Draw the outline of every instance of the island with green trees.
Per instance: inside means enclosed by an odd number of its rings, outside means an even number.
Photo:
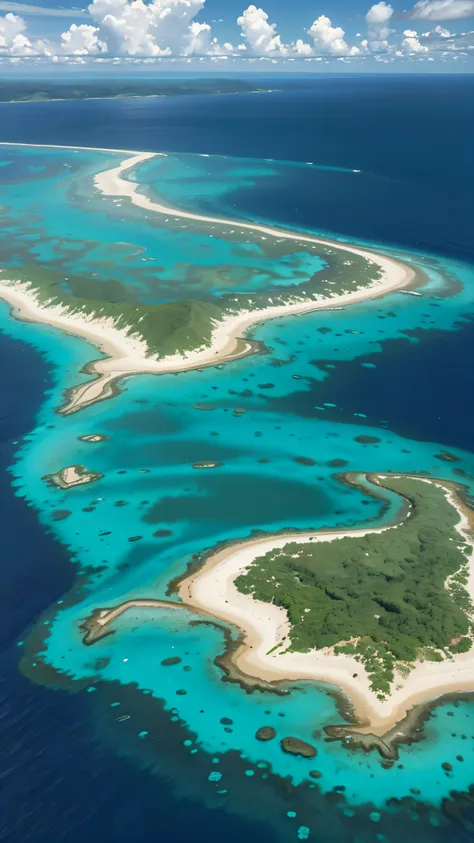
[[[381,485],[406,499],[410,506],[407,517],[397,527],[324,541],[302,543],[294,541],[256,558],[249,568],[235,580],[239,591],[261,601],[272,603],[286,610],[289,623],[289,638],[280,645],[283,651],[305,653],[315,649],[331,648],[334,653],[354,656],[364,667],[370,679],[371,690],[381,698],[390,694],[395,672],[408,673],[418,659],[442,662],[455,654],[468,651],[472,645],[471,627],[473,606],[468,588],[472,547],[458,530],[460,516],[443,486],[411,477],[384,477]]]
[[[132,374],[176,372],[222,362],[255,352],[255,343],[246,339],[249,329],[267,319],[348,305],[406,288],[419,278],[408,262],[358,246],[258,223],[208,215],[166,204],[147,185],[140,184],[140,167],[156,166],[169,156],[155,153],[121,151],[117,164],[92,175],[77,176],[71,189],[77,203],[112,214],[139,214],[144,226],[152,225],[157,249],[119,243],[113,249],[123,249],[123,260],[133,264],[133,284],[111,276],[108,259],[94,266],[94,272],[78,272],[79,258],[85,259],[90,248],[101,248],[99,243],[82,244],[79,250],[69,237],[56,245],[53,254],[39,257],[29,244],[12,244],[16,265],[9,278],[0,278],[0,298],[5,299],[20,318],[43,322],[89,340],[108,356],[87,364],[87,372],[95,378],[79,387],[63,409],[68,413],[115,394],[117,381]],[[175,259],[191,247],[207,254],[202,267]],[[166,253],[170,247],[173,257],[167,266]],[[71,248],[75,259],[71,266]]]

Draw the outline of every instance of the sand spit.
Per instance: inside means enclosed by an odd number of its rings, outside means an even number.
[[[182,610],[182,604],[169,601],[165,601],[149,599],[137,599],[133,600],[129,600],[111,609],[103,608],[95,609],[89,617],[82,622],[81,627],[85,634],[83,640],[86,645],[92,645],[114,631],[109,629],[111,623],[123,614],[130,610],[135,608],[142,609],[147,608],[171,610]]]
[[[169,216],[220,225],[252,231],[280,239],[323,245],[360,256],[379,267],[385,276],[385,280],[404,288],[407,284],[406,274],[413,275],[413,270],[407,265],[374,251],[349,244],[312,235],[303,234],[277,227],[199,214],[167,206],[153,200],[139,192],[140,185],[122,178],[125,172],[162,153],[136,153],[132,158],[126,159],[118,166],[97,174],[94,178],[95,185],[102,194],[109,197],[129,198],[133,204],[144,209]]]
[[[46,323],[87,340],[97,347],[106,357],[87,364],[86,372],[94,377],[71,390],[61,412],[67,414],[114,395],[117,381],[138,373],[161,374],[181,372],[225,362],[254,353],[258,345],[244,337],[247,331],[258,324],[274,318],[345,306],[366,300],[377,298],[407,287],[416,277],[412,267],[378,253],[329,240],[266,226],[198,215],[164,206],[139,193],[139,185],[123,178],[126,172],[160,153],[149,153],[107,149],[96,151],[119,152],[128,155],[118,166],[95,175],[95,186],[103,196],[128,198],[134,204],[149,211],[210,223],[257,231],[267,236],[285,238],[294,241],[326,245],[342,251],[362,256],[379,268],[382,276],[370,284],[350,292],[304,299],[294,297],[286,303],[224,316],[213,324],[210,344],[181,354],[174,354],[160,358],[151,356],[146,343],[140,335],[116,327],[113,319],[98,312],[87,314],[76,312],[54,302],[42,302],[29,285],[15,280],[0,279],[0,296],[9,303],[15,315],[20,319]],[[45,146],[30,144],[4,144],[14,146]],[[75,149],[59,146],[54,148]]]
[[[390,736],[390,742],[404,741],[411,726],[400,725],[410,714],[412,726],[417,724],[416,707],[432,703],[444,696],[474,691],[474,651],[455,655],[443,662],[419,661],[406,677],[396,672],[390,697],[379,701],[370,687],[370,681],[363,665],[350,656],[342,654],[335,655],[330,648],[303,653],[278,651],[289,631],[288,617],[285,609],[259,601],[238,591],[234,585],[236,578],[248,568],[257,557],[291,542],[305,543],[334,541],[346,537],[354,537],[396,529],[402,521],[390,525],[366,529],[288,533],[248,540],[224,547],[208,557],[200,569],[186,576],[179,582],[178,591],[182,603],[152,599],[131,599],[110,608],[95,610],[82,627],[87,631],[86,643],[90,644],[111,632],[110,627],[114,620],[128,610],[145,608],[190,609],[211,621],[223,621],[237,627],[241,633],[241,644],[235,649],[229,648],[228,658],[242,681],[267,687],[297,680],[312,680],[339,688],[349,703],[360,725],[347,727],[347,734]],[[447,499],[460,515],[457,529],[462,539],[472,546],[474,533],[474,513],[460,500],[458,487],[453,483],[416,477],[421,482],[433,482],[445,491]],[[467,589],[474,603],[474,558],[471,552]],[[367,475],[366,479],[383,487],[384,475]],[[402,519],[409,516],[409,506]]]

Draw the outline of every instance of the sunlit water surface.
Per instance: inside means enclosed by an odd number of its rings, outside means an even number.
[[[24,650],[23,670],[38,683],[95,695],[101,732],[117,749],[172,780],[177,796],[189,795],[270,824],[284,839],[395,840],[403,832],[412,840],[442,840],[448,822],[440,807],[453,791],[464,792],[473,782],[474,703],[467,699],[444,702],[432,711],[416,744],[401,746],[399,761],[388,768],[376,752],[365,754],[325,740],[324,726],[344,722],[337,697],[313,683],[288,684],[283,695],[228,683],[214,659],[226,649],[223,627],[199,623],[189,611],[130,610],[114,624],[114,634],[86,648],[80,624],[93,610],[135,597],[165,598],[168,584],[195,557],[221,542],[249,536],[252,532],[356,525],[393,518],[393,510],[341,483],[336,472],[420,472],[458,482],[460,468],[467,491],[473,493],[474,458],[469,427],[452,444],[441,421],[453,411],[443,409],[429,442],[417,409],[422,400],[411,382],[428,338],[435,335],[447,350],[463,331],[472,344],[472,267],[463,262],[404,251],[403,256],[427,275],[420,297],[399,293],[341,310],[276,320],[254,330],[253,336],[264,343],[264,353],[229,364],[177,375],[135,377],[121,383],[118,396],[66,417],[57,413],[62,391],[87,378],[80,369],[98,353],[83,341],[44,326],[13,321],[5,304],[0,305],[1,330],[37,349],[53,366],[54,386],[45,396],[33,429],[16,454],[12,470],[15,493],[34,507],[41,524],[67,548],[79,577],[78,586],[49,609],[28,638],[17,643]],[[48,266],[67,280],[69,271],[106,283],[112,278],[130,287],[135,300],[147,303],[199,295],[207,299],[237,290],[251,292],[298,284],[325,267],[319,257],[303,251],[282,264],[254,246],[209,237],[188,227],[171,233],[142,211],[92,194],[92,175],[121,159],[110,153],[4,147],[0,152],[3,205],[0,247],[6,277],[21,277],[22,267]],[[142,165],[132,177],[172,206],[232,216],[232,192],[243,184],[260,191],[291,178],[292,164],[174,154]],[[410,368],[403,411],[373,397],[397,353],[404,353]],[[319,752],[312,762],[282,752],[278,740],[260,743],[254,735],[263,724],[275,727],[279,739],[289,734],[313,743]],[[104,476],[93,484],[62,491],[47,484],[44,477],[75,463]],[[220,462],[216,470],[196,471],[196,462]],[[94,444],[79,439],[94,433],[107,437]],[[345,383],[361,383],[359,404],[357,390],[345,392]],[[183,660],[175,666],[161,665],[173,655]],[[446,446],[457,461],[439,459]],[[361,434],[376,437],[370,445],[356,440]],[[322,773],[317,783],[307,775],[312,768]],[[308,164],[306,176],[310,183],[316,169]],[[405,375],[395,368],[398,386]],[[339,400],[331,402],[332,383]]]

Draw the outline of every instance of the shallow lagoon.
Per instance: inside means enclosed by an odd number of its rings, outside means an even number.
[[[246,536],[252,531],[356,524],[382,517],[379,503],[340,484],[331,461],[344,459],[346,471],[426,471],[435,476],[459,480],[454,468],[473,474],[473,455],[449,446],[460,461],[452,464],[437,457],[445,444],[404,438],[389,430],[383,418],[369,429],[365,404],[350,411],[327,400],[334,365],[340,362],[372,366],[384,358],[384,343],[418,329],[455,331],[472,309],[470,289],[474,275],[467,265],[411,254],[430,278],[421,298],[400,293],[348,309],[279,320],[257,329],[253,336],[265,343],[266,353],[221,367],[157,378],[141,376],[125,381],[117,397],[65,418],[56,413],[61,390],[77,383],[83,363],[97,355],[86,343],[41,326],[23,325],[9,319],[6,306],[1,307],[3,329],[32,343],[56,365],[57,386],[40,410],[36,426],[12,468],[17,492],[37,509],[40,520],[68,547],[79,571],[87,572],[79,593],[59,604],[40,621],[46,648],[37,656],[39,629],[28,641],[23,669],[39,682],[52,681],[44,666],[54,667],[57,684],[96,694],[120,748],[120,727],[124,732],[123,749],[138,758],[151,755],[163,764],[163,720],[154,699],[163,700],[164,715],[177,726],[179,746],[187,760],[199,756],[198,774],[185,786],[203,799],[211,795],[238,811],[242,779],[266,789],[277,775],[299,787],[287,793],[287,809],[298,817],[273,816],[290,840],[298,836],[299,824],[314,830],[322,804],[320,795],[342,787],[333,836],[342,839],[355,815],[382,839],[388,839],[385,812],[400,810],[401,822],[416,823],[418,839],[437,833],[440,803],[453,790],[464,791],[473,781],[471,721],[474,705],[466,699],[456,706],[444,703],[427,722],[421,742],[401,749],[399,763],[384,770],[377,755],[350,751],[324,740],[323,725],[342,722],[334,698],[309,683],[296,683],[285,696],[259,691],[249,694],[239,686],[225,681],[213,658],[224,651],[223,631],[213,626],[191,626],[189,613],[131,612],[116,623],[116,634],[86,649],[78,624],[91,610],[130,597],[164,597],[169,580],[183,571],[190,558],[222,541]],[[43,237],[37,253],[41,262],[51,260],[51,243],[70,212],[83,259],[95,263],[85,246],[101,218],[112,239],[116,212],[86,211],[61,174],[61,214],[42,189],[45,206],[31,207],[33,229],[39,224]],[[319,752],[312,766],[323,775],[309,792],[308,762],[284,754],[276,741],[263,744],[254,739],[257,728],[274,724],[279,737],[291,734],[314,742]],[[64,491],[46,485],[42,477],[77,462],[105,475],[98,483]],[[33,167],[51,166],[51,178],[58,180],[59,164],[74,153],[48,150],[43,166],[35,152]],[[24,208],[26,191],[13,184],[9,196],[9,214]],[[91,173],[105,165],[100,153],[81,153],[81,164]],[[199,473],[191,465],[199,461],[220,461],[219,469]],[[100,443],[85,443],[77,437],[98,433],[111,437]],[[379,441],[370,445],[354,441],[361,433],[375,436]],[[166,668],[161,661],[177,654],[183,662]],[[110,684],[115,681],[116,699],[104,701]],[[120,253],[111,262],[127,277]],[[409,797],[409,809],[386,801]],[[301,465],[298,456],[314,459],[316,466]],[[245,757],[229,764],[231,749]],[[326,400],[318,399],[318,382],[324,387]],[[448,774],[440,768],[446,760],[454,766]],[[147,227],[138,232],[139,212],[133,246]],[[14,254],[5,256],[3,265],[17,261]],[[141,708],[141,697],[149,698],[146,712]],[[428,804],[427,812],[410,803]],[[251,176],[258,183],[258,165]],[[412,336],[414,360],[418,345]]]

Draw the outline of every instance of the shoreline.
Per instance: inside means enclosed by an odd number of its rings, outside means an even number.
[[[253,94],[272,93],[279,92],[279,89],[262,89],[235,91],[193,91],[178,93],[129,94],[98,97],[60,97],[40,99],[8,100],[0,100],[0,105],[21,104],[43,104],[53,102],[77,102],[119,100],[128,99],[143,99],[168,98],[180,96],[224,96],[248,94]]]
[[[147,345],[141,337],[116,328],[111,317],[101,317],[100,310],[94,314],[84,314],[71,311],[59,304],[42,305],[28,284],[12,280],[0,280],[0,296],[9,303],[15,315],[20,319],[45,323],[87,340],[107,356],[87,363],[83,371],[93,375],[92,379],[70,390],[68,399],[59,412],[67,414],[114,395],[116,382],[124,378],[136,374],[171,374],[226,362],[254,353],[258,345],[244,336],[249,329],[271,319],[339,307],[377,298],[408,287],[416,277],[416,271],[409,265],[369,250],[314,236],[300,234],[275,227],[210,217],[170,208],[155,202],[138,192],[139,185],[121,177],[124,173],[140,163],[166,153],[155,153],[42,144],[13,144],[1,143],[0,146],[20,146],[112,152],[130,155],[117,166],[96,175],[93,182],[102,196],[128,198],[134,204],[146,210],[199,221],[257,231],[268,236],[324,245],[349,253],[355,254],[377,265],[384,274],[370,284],[350,292],[325,296],[319,295],[311,299],[294,299],[283,305],[274,305],[256,310],[224,315],[222,319],[214,322],[210,344],[181,354],[173,354],[160,358],[147,358]]]
[[[474,691],[474,651],[452,656],[447,662],[417,662],[406,679],[396,672],[391,695],[383,701],[378,700],[370,687],[370,682],[363,666],[351,656],[316,650],[307,653],[289,652],[277,656],[273,650],[290,631],[285,609],[255,599],[238,591],[234,584],[235,579],[260,555],[291,542],[329,541],[344,537],[362,535],[397,528],[401,522],[378,528],[299,533],[252,539],[229,546],[209,556],[202,567],[181,580],[177,590],[184,604],[238,627],[243,637],[242,643],[231,655],[231,664],[241,675],[269,683],[309,680],[336,686],[351,704],[359,725],[347,727],[348,734],[370,734],[381,736],[393,730],[415,706],[432,703],[442,695]],[[472,546],[473,515],[459,500],[456,485],[445,481],[416,478],[423,482],[432,482],[444,489],[448,500],[461,516],[456,528],[464,540]],[[467,589],[474,600],[474,561],[471,553],[469,582]],[[374,485],[381,485],[377,480],[384,475],[376,475]]]
[[[145,154],[135,150],[129,150],[125,149],[76,146],[56,144],[47,144],[0,141],[0,147],[21,147],[47,149],[65,149],[75,151],[86,151],[107,152],[130,155]],[[155,152],[157,153],[145,153],[148,154],[152,154],[158,156],[167,154],[165,153]]]
[[[396,671],[392,695],[383,701],[377,700],[364,667],[351,656],[330,653],[331,648],[303,653],[293,651],[277,656],[272,650],[289,630],[286,610],[238,592],[233,581],[262,553],[290,542],[326,541],[395,529],[411,516],[411,505],[407,500],[397,513],[397,520],[387,525],[349,530],[320,530],[277,533],[227,544],[206,557],[200,567],[172,581],[181,601],[146,598],[128,599],[110,608],[94,610],[81,627],[86,633],[84,643],[91,644],[114,631],[108,628],[115,619],[130,609],[150,608],[191,610],[208,622],[223,622],[237,628],[240,632],[238,643],[227,644],[224,654],[218,657],[221,668],[243,687],[263,687],[279,692],[279,686],[300,681],[313,681],[340,700],[339,709],[347,711],[354,722],[329,727],[335,739],[350,737],[354,745],[369,746],[371,736],[376,747],[392,747],[409,740],[423,713],[446,698],[474,692],[474,647],[466,653],[454,654],[443,662],[419,661],[405,679]],[[460,497],[460,486],[455,482],[410,475],[389,475],[393,478],[411,476],[421,482],[433,483],[444,490],[448,500],[461,517],[456,528],[466,543],[474,547],[474,513]],[[467,590],[474,601],[474,553],[471,553]],[[383,489],[383,475],[365,474],[363,480]],[[354,482],[349,474],[345,482]]]
[[[109,630],[108,627],[113,621],[132,608],[147,608],[171,610],[182,610],[182,604],[177,602],[169,601],[165,601],[154,599],[138,598],[126,601],[111,609],[103,608],[97,608],[86,618],[80,626],[80,629],[84,632],[83,643],[90,646],[108,635],[113,634],[114,630]]]
[[[173,208],[155,201],[143,194],[139,193],[140,184],[123,179],[122,175],[128,170],[155,157],[166,156],[170,153],[134,152],[131,159],[124,160],[116,167],[99,173],[94,176],[94,183],[99,192],[108,197],[129,198],[133,204],[143,209],[180,218],[215,224],[259,232],[274,237],[326,246],[360,256],[373,263],[377,264],[386,275],[402,272],[402,278],[392,279],[391,283],[406,287],[405,275],[415,275],[414,270],[408,265],[365,247],[359,247],[353,244],[305,233],[300,233],[283,227],[207,215],[203,215],[186,210]]]
[[[219,323],[213,331],[219,349],[215,350],[215,345],[179,355],[166,356],[162,360],[146,357],[147,345],[138,335],[129,335],[123,330],[115,328],[112,319],[95,314],[70,313],[66,307],[56,304],[47,307],[40,304],[28,284],[2,279],[0,274],[0,297],[9,304],[15,317],[22,321],[43,323],[89,342],[107,356],[86,363],[81,372],[95,376],[81,385],[72,387],[67,391],[69,396],[59,412],[65,415],[75,412],[96,402],[113,396],[116,382],[126,377],[139,374],[169,374],[201,368],[237,359],[253,353],[260,345],[254,341],[245,340],[227,333],[225,320]]]

